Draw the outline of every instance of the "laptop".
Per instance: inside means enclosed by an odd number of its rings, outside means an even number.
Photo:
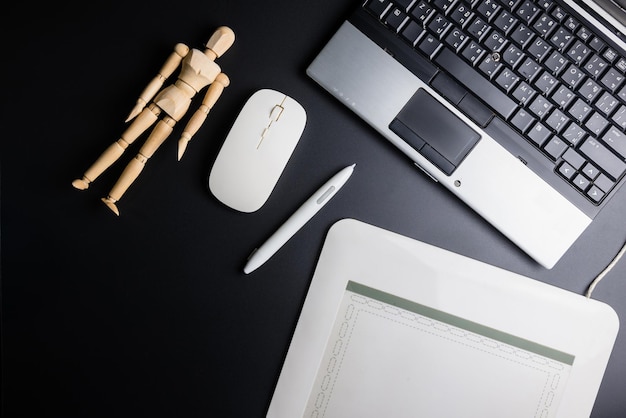
[[[354,219],[344,219],[334,223],[328,232],[267,412],[267,418],[321,417],[455,417],[462,416],[492,418],[584,418],[590,416],[618,333],[619,321],[616,312],[605,303],[489,265]]]
[[[626,169],[626,46],[624,1],[514,0],[362,0],[307,68],[307,74],[399,149],[415,165],[462,200],[541,265],[550,270],[624,185]]]

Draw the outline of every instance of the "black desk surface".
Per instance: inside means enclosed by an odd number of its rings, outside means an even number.
[[[472,211],[410,164],[405,157],[306,76],[305,69],[354,4],[354,0],[253,2],[232,0],[155,2],[111,2],[73,6],[51,3],[45,6],[13,5],[4,13],[17,29],[5,34],[2,160],[2,412],[4,417],[264,417],[326,234],[332,224],[345,217],[355,218],[578,293],[608,264],[626,238],[626,189],[614,198],[592,226],[551,271],[540,267]],[[77,191],[70,185],[126,128],[124,121],[137,98],[179,41],[200,49],[220,25],[230,26],[238,36],[232,49],[217,61],[232,81],[179,162],[176,157],[177,140],[185,123],[181,121],[122,199],[118,218],[101,202],[145,136],[86,191]],[[227,132],[246,99],[259,88],[274,88],[297,99],[307,109],[307,127],[270,200],[256,213],[242,214],[223,205],[210,194],[205,180]],[[250,251],[270,235],[309,195],[341,167],[357,162],[357,170],[343,190],[266,264],[248,277],[241,272]],[[626,333],[619,336],[592,413],[593,418],[626,416]],[[623,319],[626,315],[626,263],[624,259],[599,285],[592,296],[611,305]]]

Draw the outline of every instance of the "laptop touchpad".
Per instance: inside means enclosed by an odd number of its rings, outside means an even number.
[[[418,151],[432,163],[448,175],[452,173],[478,141],[480,139],[480,135],[433,97],[425,90],[420,88],[407,103],[390,125],[390,129]]]

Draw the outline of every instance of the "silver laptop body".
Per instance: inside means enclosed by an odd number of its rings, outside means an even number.
[[[608,200],[609,195],[599,204],[592,204],[571,184],[561,185],[559,175],[531,145],[503,141],[501,137],[495,138],[493,133],[508,130],[504,118],[492,117],[485,123],[458,110],[451,100],[434,87],[432,73],[420,79],[422,68],[408,69],[400,58],[411,48],[383,49],[363,27],[375,27],[359,18],[367,4],[362,2],[355,13],[343,23],[307,69],[307,74],[388,140],[429,176],[448,189],[545,268],[552,268],[589,225]],[[625,58],[626,44],[619,34],[624,32],[624,26],[596,3],[586,2],[584,7],[565,0],[566,6],[602,31]],[[419,146],[399,133],[405,130],[416,130],[415,140],[420,142]],[[419,1],[405,2],[407,13],[418,5]],[[612,193],[625,181],[622,175]],[[479,95],[465,97],[475,101]],[[611,2],[612,9],[621,9]],[[437,143],[429,147],[430,140]],[[450,5],[460,5],[456,0]]]

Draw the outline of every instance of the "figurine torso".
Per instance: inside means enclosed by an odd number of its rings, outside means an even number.
[[[180,74],[178,78],[188,84],[197,92],[213,82],[221,70],[217,64],[201,51],[196,49],[191,49],[182,62],[182,66]]]
[[[194,95],[208,85],[212,83],[221,71],[220,67],[212,60],[201,51],[196,49],[191,49],[182,62],[181,70],[176,83],[167,87],[157,95],[154,101],[159,107],[171,117],[178,121],[187,111]]]

